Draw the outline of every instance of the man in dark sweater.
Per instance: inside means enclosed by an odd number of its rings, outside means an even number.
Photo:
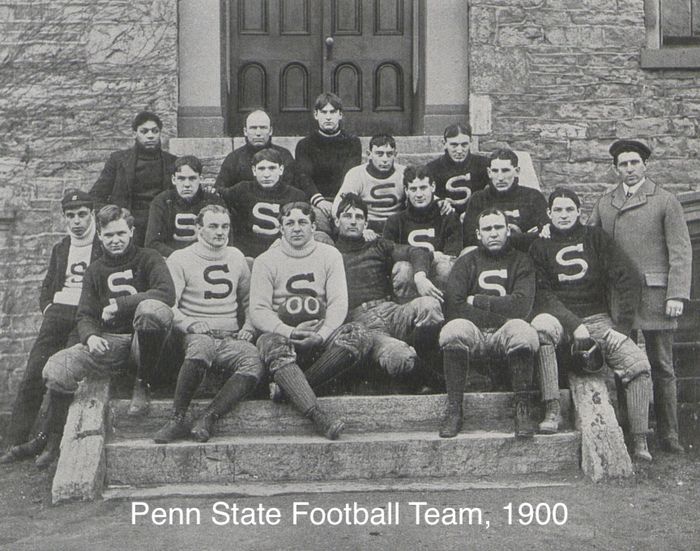
[[[447,409],[438,434],[442,437],[455,437],[461,429],[463,414],[463,393],[471,358],[490,355],[505,356],[515,398],[515,437],[531,437],[535,432],[529,424],[527,393],[531,388],[534,355],[539,347],[537,332],[525,320],[530,316],[535,294],[535,274],[531,259],[524,253],[513,248],[509,242],[511,233],[505,213],[497,209],[487,209],[477,216],[479,247],[461,256],[456,262],[449,277],[446,292],[446,313],[449,321],[442,329],[439,339],[443,354],[443,365],[447,391]]]
[[[440,157],[428,163],[427,168],[431,178],[436,187],[435,193],[450,202],[456,211],[460,214],[464,212],[468,200],[473,193],[485,188],[489,182],[487,170],[489,163],[489,157],[470,152],[470,147],[472,136],[472,130],[470,124],[456,124],[448,125],[444,130],[443,139],[445,153]]]
[[[148,224],[146,233],[145,246],[156,250],[167,258],[173,251],[181,249],[193,243],[197,238],[195,227],[197,215],[204,206],[212,204],[223,205],[223,201],[218,195],[205,191],[201,185],[202,163],[196,156],[185,156],[180,158],[175,162],[172,180],[173,187],[155,197],[150,207]]]
[[[314,117],[318,129],[298,142],[295,151],[297,173],[299,177],[304,176],[311,204],[317,208],[317,225],[320,230],[328,232],[332,216],[332,203],[342,184],[346,174],[350,168],[360,165],[362,161],[362,147],[359,138],[346,133],[341,127],[343,116],[343,106],[340,98],[333,93],[325,92],[316,97],[314,108]]]
[[[435,196],[435,185],[426,166],[407,166],[404,172],[403,181],[408,200],[406,209],[389,217],[383,231],[383,237],[398,244],[422,247],[432,252],[433,256],[430,274],[437,286],[444,289],[450,271],[457,256],[461,253],[462,247],[461,227],[455,213],[443,214]],[[402,261],[394,265],[394,288],[398,291],[410,285],[413,275],[410,264]]]
[[[476,235],[478,214],[488,208],[497,208],[506,214],[511,235],[510,242],[512,246],[524,252],[528,251],[530,245],[538,236],[543,226],[549,222],[547,215],[547,203],[544,197],[538,190],[520,186],[518,182],[519,167],[517,153],[507,149],[498,149],[491,154],[488,172],[490,183],[486,188],[473,194],[467,205],[463,222],[464,246],[479,245],[479,240]]]
[[[363,351],[391,376],[405,376],[415,371],[417,356],[415,348],[416,340],[424,340],[437,335],[437,330],[444,320],[441,308],[442,293],[426,276],[430,270],[431,254],[428,249],[399,244],[381,238],[368,242],[362,237],[367,221],[367,207],[359,196],[346,193],[339,205],[336,224],[340,233],[335,245],[342,254],[348,281],[349,320],[360,324],[371,332],[371,349]],[[414,274],[414,282],[420,296],[405,304],[400,305],[391,301],[392,289],[391,275],[393,263],[406,259],[411,265]],[[425,332],[423,336],[416,336],[416,329]]]
[[[161,142],[162,120],[155,114],[145,110],[136,115],[132,123],[132,128],[135,141],[134,147],[112,153],[109,157],[100,175],[90,191],[96,203],[96,210],[107,204],[115,204],[132,212],[135,222],[134,243],[139,246],[143,246],[151,201],[160,193],[170,188],[172,170],[176,157],[167,152],[161,150]]]
[[[559,412],[558,370],[555,349],[560,344],[573,342],[589,348],[592,338],[602,347],[608,365],[624,387],[631,433],[633,438],[633,455],[638,459],[648,461],[652,459],[647,449],[648,409],[650,398],[650,365],[645,353],[629,337],[641,291],[639,278],[627,257],[609,236],[601,228],[581,225],[579,220],[581,203],[579,197],[567,188],[556,188],[549,197],[549,214],[552,223],[550,239],[536,239],[530,250],[536,268],[537,284],[536,316],[531,323],[539,334],[540,348],[537,354],[537,366],[543,400],[546,406],[545,418],[540,425],[540,432],[555,433],[561,420]],[[613,291],[617,299],[614,314],[607,300]]]
[[[68,235],[53,247],[47,272],[42,285],[39,301],[43,317],[39,333],[31,349],[27,363],[13,406],[7,434],[11,447],[0,459],[0,463],[8,463],[36,455],[44,450],[36,461],[36,465],[41,468],[48,466],[57,452],[58,444],[55,437],[48,443],[48,433],[41,432],[34,438],[26,442],[40,409],[45,387],[42,378],[42,371],[49,357],[66,347],[78,342],[76,327],[76,313],[82,287],[85,270],[102,252],[96,233],[92,198],[86,193],[76,189],[68,189],[61,202]]]
[[[129,415],[145,414],[149,404],[148,389],[151,374],[158,362],[165,339],[172,323],[175,294],[173,282],[164,259],[157,251],[138,247],[133,244],[133,218],[128,210],[108,204],[97,213],[97,229],[103,249],[103,256],[91,264],[85,273],[77,315],[80,343],[59,352],[51,357],[44,368],[43,374],[49,394],[49,404],[47,418],[47,432],[59,432],[65,421],[68,409],[80,381],[91,373],[110,374],[124,369],[131,354],[137,366],[137,372]]]
[[[262,149],[272,149],[278,152],[281,157],[285,169],[281,179],[287,186],[295,186],[295,172],[294,159],[290,151],[283,147],[272,143],[273,127],[269,116],[264,110],[254,110],[247,116],[243,130],[246,143],[228,155],[223,162],[215,183],[215,189],[221,194],[227,189],[232,187],[241,182],[254,180],[254,176],[251,168],[253,156]]]

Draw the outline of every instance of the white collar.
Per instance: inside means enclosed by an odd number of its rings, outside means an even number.
[[[642,178],[638,183],[633,186],[629,186],[623,183],[623,188],[625,192],[626,196],[628,194],[635,194],[638,190],[644,183],[646,178]]]

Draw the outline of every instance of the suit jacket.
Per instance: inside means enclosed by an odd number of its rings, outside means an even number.
[[[113,152],[109,157],[100,175],[90,191],[90,195],[96,200],[95,211],[107,204],[113,204],[132,210],[132,195],[135,179],[135,171],[137,155],[135,146],[129,149]],[[177,157],[165,151],[162,151],[163,175],[162,190],[164,191],[170,188],[174,164]]]
[[[678,325],[676,319],[665,316],[665,302],[669,299],[689,299],[691,280],[692,248],[682,206],[675,196],[647,178],[634,195],[627,200],[622,184],[602,196],[594,207],[589,224],[600,226],[613,238],[628,255],[638,272],[642,281],[642,297],[635,316],[634,328],[654,330],[673,329]]]

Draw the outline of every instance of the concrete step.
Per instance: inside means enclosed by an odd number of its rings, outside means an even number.
[[[577,468],[579,463],[580,437],[578,433],[567,432],[546,436],[539,435],[529,440],[517,440],[512,433],[479,431],[463,433],[452,439],[441,439],[435,431],[403,433],[368,433],[343,435],[340,440],[331,442],[319,436],[287,436],[273,435],[216,437],[206,444],[186,441],[163,445],[145,439],[119,440],[105,446],[106,485],[142,486],[170,484],[231,483],[261,481],[311,481],[366,480],[392,478],[507,475],[525,473],[546,473]]]
[[[445,395],[410,396],[406,395],[385,396],[341,396],[320,398],[319,402],[324,409],[344,420],[347,433],[384,432],[436,431],[444,408]],[[277,404],[264,400],[245,401],[231,413],[220,420],[217,425],[217,435],[263,435],[267,434],[296,435],[314,435],[312,423],[288,404]],[[513,426],[512,392],[494,392],[490,393],[466,393],[464,399],[464,430],[511,431]],[[112,400],[110,404],[112,423],[112,439],[150,438],[172,415],[172,400],[154,400],[147,416],[140,418],[126,416],[129,400]],[[573,414],[569,390],[562,390],[561,399],[564,422],[562,429],[573,429]],[[538,393],[531,393],[531,416],[533,423],[540,422],[543,413]],[[209,401],[199,400],[191,405],[190,412],[193,417],[198,417]]]

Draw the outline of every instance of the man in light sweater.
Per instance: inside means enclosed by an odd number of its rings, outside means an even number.
[[[176,302],[174,309],[174,328],[184,334],[185,358],[179,372],[174,398],[173,417],[153,436],[156,443],[166,443],[192,435],[197,441],[206,442],[213,433],[215,423],[255,388],[264,370],[256,348],[253,344],[254,330],[247,317],[243,326],[239,326],[239,318],[243,317],[248,307],[250,273],[246,259],[238,249],[227,246],[231,223],[228,211],[220,205],[204,206],[197,216],[197,241],[188,247],[173,253],[167,262],[175,286]],[[186,413],[191,400],[208,369],[217,369],[230,376],[191,430],[186,418]]]
[[[320,385],[348,369],[354,364],[365,345],[364,331],[355,324],[342,325],[348,311],[348,295],[342,256],[334,247],[314,241],[315,215],[310,203],[294,202],[282,206],[279,217],[283,237],[257,258],[253,266],[250,305],[251,323],[264,334],[256,342],[264,365],[271,373],[274,381],[302,413],[311,419],[319,433],[332,440],[338,437],[344,426],[341,420],[333,418],[320,408],[312,387]],[[311,365],[304,374],[299,365]]]

